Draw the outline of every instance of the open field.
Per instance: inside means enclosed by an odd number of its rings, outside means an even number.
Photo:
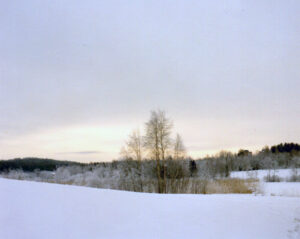
[[[17,239],[53,238],[57,239],[64,238],[199,238],[266,238],[279,239],[300,237],[300,197],[273,196],[256,196],[252,194],[234,194],[194,195],[170,194],[164,195],[128,192],[64,185],[23,181],[4,179],[0,179],[0,189],[1,193],[0,206],[0,238]]]
[[[297,169],[278,169],[272,170],[274,169],[269,170],[267,169],[261,170],[241,171],[234,171],[230,173],[230,177],[233,178],[239,178],[243,179],[254,178],[261,180],[262,182],[266,176],[267,177],[269,175],[274,175],[278,176],[281,180],[282,181],[288,181],[290,177],[294,174],[300,175],[300,170],[299,168]]]

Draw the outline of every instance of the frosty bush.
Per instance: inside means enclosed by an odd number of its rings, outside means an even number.
[[[271,174],[269,173],[268,175],[264,177],[264,181],[269,182],[279,182],[283,181],[283,179],[277,175],[273,174]]]
[[[291,174],[291,175],[288,179],[289,182],[300,182],[300,172],[298,168],[294,168],[290,171],[292,171]]]

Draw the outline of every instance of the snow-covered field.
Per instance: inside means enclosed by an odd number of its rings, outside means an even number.
[[[261,183],[261,190],[263,195],[272,196],[282,196],[295,197],[299,197],[300,199],[300,183],[298,182],[274,182],[268,183],[264,182],[266,183]]]
[[[242,178],[240,179],[256,178],[260,180],[260,188],[258,193],[262,195],[271,196],[281,196],[296,197],[300,197],[300,183],[298,182],[286,182],[295,171],[291,169],[280,169],[276,170],[257,170],[249,171],[231,172],[230,177],[233,178]],[[269,174],[274,175],[274,174],[278,176],[284,182],[264,182],[264,177],[265,177]],[[300,174],[300,169],[297,169],[297,173]]]
[[[0,238],[7,239],[50,239],[80,238],[84,239],[113,238],[236,238],[270,238],[274,239],[295,238],[300,238],[300,197],[240,195],[164,195],[126,192],[73,186],[4,179],[0,179]]]
[[[293,169],[278,169],[276,170],[261,170],[245,171],[231,172],[230,175],[231,178],[240,178],[244,179],[251,178],[256,178],[262,181],[268,174],[273,175],[275,174],[276,175],[282,179],[282,181],[287,181],[290,176],[294,173]],[[300,175],[300,168],[296,169],[298,174]]]

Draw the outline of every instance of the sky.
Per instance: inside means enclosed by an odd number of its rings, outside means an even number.
[[[211,1],[162,0],[158,1],[118,0],[103,1],[95,0],[82,1],[76,0],[48,0],[8,1],[0,0],[0,159],[31,156],[88,162],[95,161],[108,161],[119,158],[120,149],[132,130],[138,128],[143,131],[151,110],[163,109],[174,124],[174,133],[181,134],[189,155],[196,158],[223,150],[236,150],[246,148],[255,151],[265,146],[285,142],[300,142],[300,14],[300,4],[299,0]]]

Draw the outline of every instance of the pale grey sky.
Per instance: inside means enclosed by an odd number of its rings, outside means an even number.
[[[143,123],[148,120],[150,110],[159,108],[165,110],[174,121],[175,131],[181,134],[191,155],[195,157],[223,149],[236,150],[240,148],[258,149],[263,146],[288,141],[299,142],[300,130],[299,120],[300,116],[300,4],[299,0],[277,1],[163,1],[109,1],[39,0],[18,1],[0,1],[0,159],[30,156],[50,157],[60,159],[91,161],[110,160],[118,157],[119,150],[130,131],[137,127],[144,128]]]

